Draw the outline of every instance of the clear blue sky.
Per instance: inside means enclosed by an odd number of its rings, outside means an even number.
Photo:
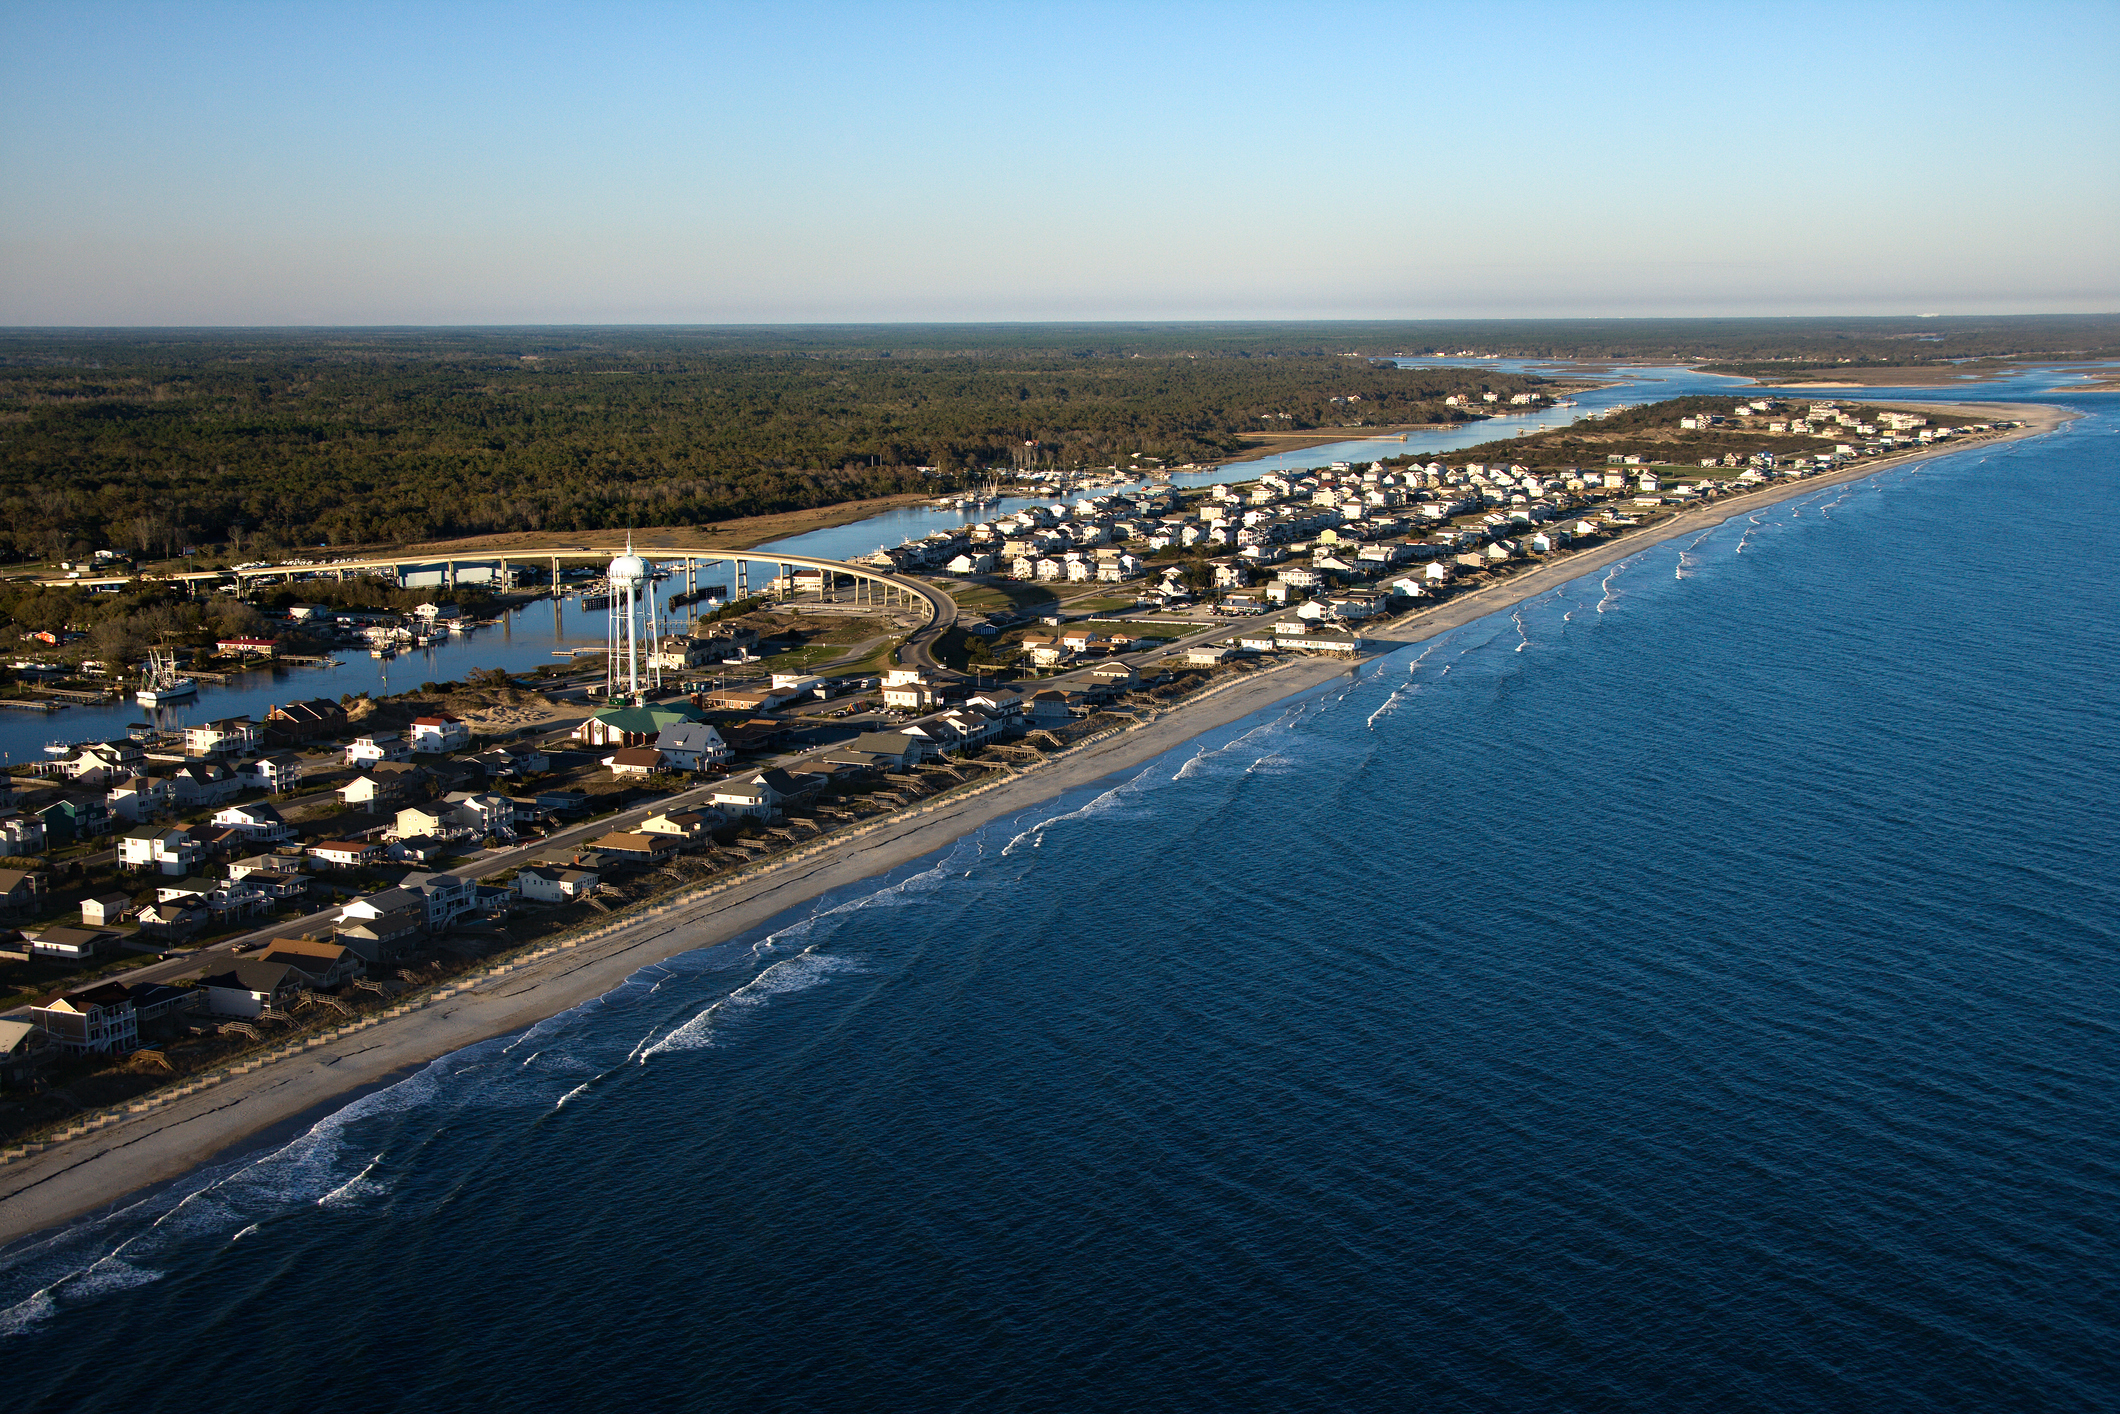
[[[2111,311],[2120,308],[2120,4],[1215,4],[620,4],[14,3],[0,25],[0,324],[366,324]]]

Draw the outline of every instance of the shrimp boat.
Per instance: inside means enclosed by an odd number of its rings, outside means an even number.
[[[195,698],[197,694],[197,684],[192,678],[179,676],[174,655],[162,650],[151,650],[142,685],[135,695],[139,705],[158,706]]]

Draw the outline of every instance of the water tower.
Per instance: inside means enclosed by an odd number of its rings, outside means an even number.
[[[644,559],[634,553],[629,532],[626,551],[612,560],[607,570],[609,601],[607,636],[607,695],[623,698],[636,705],[643,703],[646,692],[660,687],[661,677],[656,655],[662,629],[650,567]]]

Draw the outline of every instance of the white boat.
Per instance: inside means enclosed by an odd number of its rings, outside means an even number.
[[[160,706],[197,697],[197,685],[194,680],[178,675],[174,655],[158,649],[150,651],[142,686],[134,695],[140,705]]]

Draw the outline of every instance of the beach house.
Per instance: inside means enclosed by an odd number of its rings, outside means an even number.
[[[601,874],[593,869],[545,864],[534,864],[521,869],[515,877],[513,886],[522,898],[535,902],[556,903],[571,902],[594,892],[601,882]]]
[[[713,725],[702,722],[678,722],[665,727],[655,738],[653,746],[668,766],[685,771],[700,771],[728,762],[734,755]]]
[[[357,767],[371,765],[378,762],[408,762],[412,754],[412,746],[400,733],[377,731],[357,738],[345,747],[343,757],[346,765]]]
[[[152,872],[175,877],[185,877],[199,867],[204,857],[204,847],[185,831],[173,828],[146,826],[127,831],[118,842],[120,867],[127,870]]]
[[[413,752],[436,753],[452,751],[469,745],[471,737],[470,726],[447,712],[413,719],[409,726],[408,735]]]
[[[230,806],[212,816],[212,823],[239,832],[248,842],[275,843],[295,838],[296,831],[272,805],[261,803],[250,803]]]
[[[80,991],[60,994],[31,1009],[30,1018],[69,1056],[128,1053],[138,1047],[138,1017],[128,989],[114,982]]]

